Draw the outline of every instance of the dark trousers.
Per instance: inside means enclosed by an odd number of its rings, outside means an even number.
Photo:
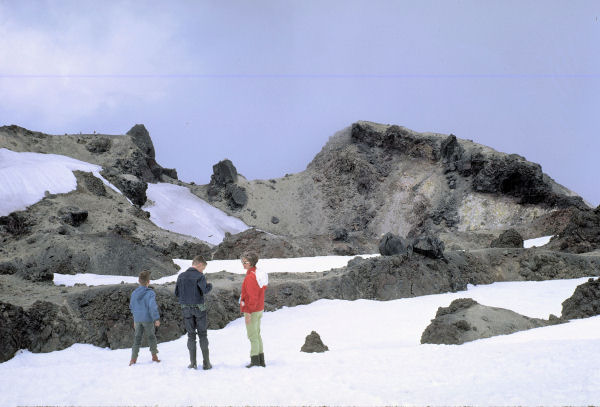
[[[203,354],[207,353],[209,344],[207,336],[207,311],[202,311],[198,308],[194,307],[185,307],[181,310],[183,311],[184,322],[188,337],[187,345],[190,352],[195,354],[196,346],[196,335],[198,336],[200,348]]]

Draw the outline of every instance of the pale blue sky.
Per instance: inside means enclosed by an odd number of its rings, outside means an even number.
[[[251,179],[278,177],[303,170],[333,133],[360,119],[402,125],[415,130],[449,133],[540,163],[545,172],[595,205],[599,205],[600,143],[600,1],[329,1],[325,0],[285,1],[32,1],[0,0],[0,124],[17,124],[27,128],[56,134],[86,132],[121,134],[137,123],[144,123],[152,135],[160,165],[177,168],[182,180],[208,183],[214,163],[229,157],[243,175]]]

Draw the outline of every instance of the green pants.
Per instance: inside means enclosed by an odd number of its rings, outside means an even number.
[[[247,336],[251,343],[251,347],[250,356],[255,356],[259,354],[263,353],[263,344],[262,339],[260,333],[260,325],[263,314],[263,311],[259,311],[248,314],[249,313],[245,313],[245,315],[250,315],[250,323],[246,324]]]
[[[155,331],[154,322],[135,322],[134,325],[135,329],[134,340],[131,359],[137,359],[142,339],[142,335],[145,333],[150,349],[150,350],[153,355],[158,353],[157,344],[157,340],[155,335]]]

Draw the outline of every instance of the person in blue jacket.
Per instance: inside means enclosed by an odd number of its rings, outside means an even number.
[[[178,298],[182,308],[184,323],[188,336],[187,346],[189,351],[190,361],[188,368],[197,369],[196,354],[196,334],[198,337],[199,343],[203,358],[203,369],[207,370],[212,368],[209,357],[209,342],[207,336],[207,309],[204,296],[212,290],[212,283],[207,283],[204,273],[207,263],[203,256],[196,256],[192,261],[192,266],[178,276],[175,289],[175,294]]]
[[[150,280],[150,271],[142,271],[139,275],[139,282],[140,286],[133,291],[130,300],[130,307],[134,320],[134,340],[131,359],[129,364],[130,366],[136,363],[143,334],[145,334],[149,344],[153,362],[160,362],[157,356],[158,351],[157,346],[157,341],[154,328],[160,326],[160,316],[156,299],[155,292],[149,288]]]

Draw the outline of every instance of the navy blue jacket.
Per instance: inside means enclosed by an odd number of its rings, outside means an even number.
[[[130,308],[134,318],[134,322],[150,322],[158,320],[160,317],[158,308],[155,297],[155,294],[153,290],[144,286],[140,286],[134,290],[131,296],[130,303]]]
[[[212,288],[212,284],[206,282],[206,278],[204,274],[192,267],[191,267],[179,275],[177,281],[175,289],[175,294],[178,298],[180,304],[204,304],[204,295],[208,293]]]

